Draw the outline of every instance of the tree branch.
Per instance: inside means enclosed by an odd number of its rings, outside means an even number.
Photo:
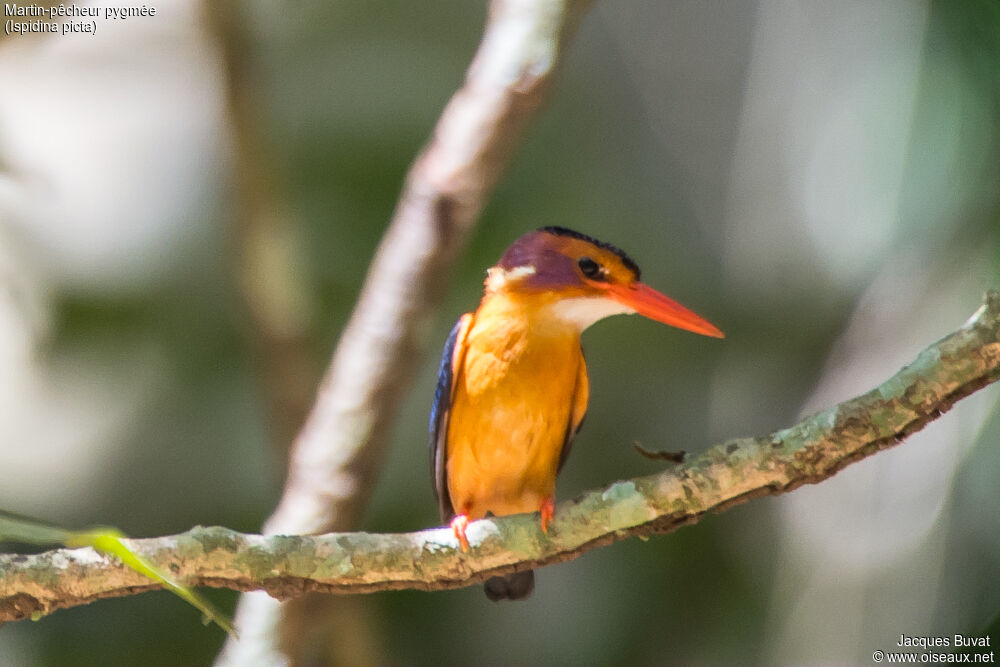
[[[637,535],[663,534],[697,522],[708,512],[720,512],[758,496],[783,494],[807,483],[820,483],[848,465],[894,445],[948,410],[955,402],[1000,378],[1000,292],[988,293],[983,307],[960,329],[924,350],[913,362],[877,388],[766,437],[738,439],[717,445],[688,462],[658,474],[619,482],[559,504],[549,535],[542,534],[535,515],[519,515],[472,522],[467,533],[474,548],[467,555],[460,552],[449,528],[439,528],[404,534],[337,533],[319,536],[250,536],[219,527],[198,527],[180,535],[128,541],[129,545],[156,565],[195,585],[251,590],[262,589],[278,598],[291,598],[308,591],[359,593],[398,589],[437,590],[467,586],[502,573],[574,559],[592,549]],[[33,556],[9,555],[0,556],[0,622],[30,617],[108,597],[123,596],[159,587],[137,573],[88,549],[53,551]]]

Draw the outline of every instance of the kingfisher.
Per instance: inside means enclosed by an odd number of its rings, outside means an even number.
[[[486,517],[539,511],[542,531],[546,533],[553,518],[556,479],[588,409],[589,381],[580,339],[584,329],[610,315],[636,313],[656,321],[707,336],[722,338],[724,334],[710,322],[640,281],[640,268],[625,252],[612,245],[564,227],[546,226],[518,238],[486,274],[484,295],[476,311],[461,316],[447,338],[439,370],[429,426],[431,469],[442,522],[448,522],[463,552],[470,550],[466,530],[470,521]],[[534,588],[533,571],[527,570],[487,580],[484,591],[491,600],[527,598]]]

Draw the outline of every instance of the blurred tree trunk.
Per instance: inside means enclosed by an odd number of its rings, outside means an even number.
[[[591,0],[493,0],[483,41],[463,84],[444,111],[431,140],[412,167],[390,225],[377,252],[356,307],[340,341],[303,427],[293,441],[283,498],[263,528],[266,533],[307,534],[354,528],[368,499],[384,457],[387,434],[401,396],[423,347],[420,335],[437,310],[450,269],[526,127],[541,104],[565,44]],[[303,290],[293,269],[294,231],[267,166],[265,141],[252,111],[247,55],[250,41],[240,22],[240,7],[231,1],[206,4],[228,72],[228,99],[233,122],[238,186],[245,211],[240,224],[237,272],[256,330],[252,337],[263,358],[263,378],[280,443],[305,413],[309,365],[303,351],[309,319]],[[299,599],[280,607],[266,596],[244,596],[236,617],[243,641],[228,643],[217,664],[337,664],[378,661],[360,600]]]

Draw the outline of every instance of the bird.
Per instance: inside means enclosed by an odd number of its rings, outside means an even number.
[[[539,511],[542,532],[547,533],[554,514],[556,477],[568,457],[573,440],[584,420],[589,398],[589,381],[581,341],[582,332],[597,321],[613,315],[635,313],[659,322],[707,336],[724,338],[722,331],[702,317],[641,282],[639,266],[618,247],[562,226],[546,226],[521,236],[508,247],[496,265],[488,269],[479,308],[460,317],[447,338],[439,368],[429,423],[431,472],[441,520],[449,525],[463,553],[470,549],[466,531],[470,521],[488,517]],[[534,574],[530,569],[488,579],[484,586],[487,597],[494,600],[527,598],[534,589]]]

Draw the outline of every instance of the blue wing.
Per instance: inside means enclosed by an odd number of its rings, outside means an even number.
[[[433,403],[430,411],[429,432],[430,464],[435,493],[438,500],[441,521],[447,521],[455,515],[448,490],[447,477],[447,443],[448,421],[453,394],[454,375],[464,354],[466,337],[472,320],[472,313],[467,313],[458,320],[447,338],[439,367]]]

